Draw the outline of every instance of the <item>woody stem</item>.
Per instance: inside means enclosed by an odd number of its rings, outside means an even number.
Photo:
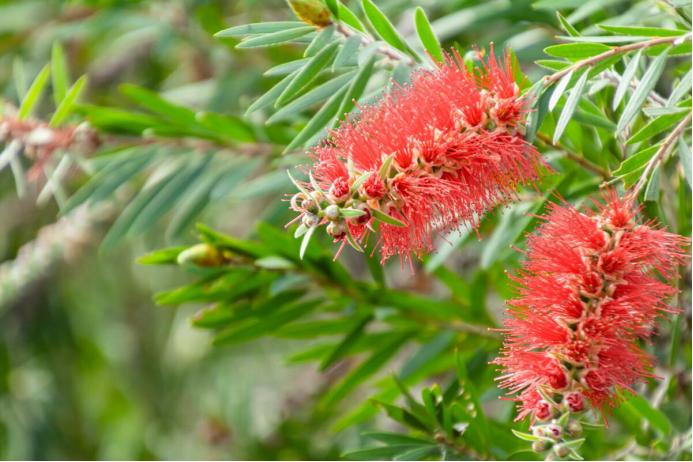
[[[685,41],[691,39],[691,33],[683,36],[666,37],[662,37],[612,48],[604,52],[573,64],[553,74],[544,77],[544,83],[548,86],[558,81],[564,76],[571,72],[587,67],[591,66],[599,62],[619,54],[642,49],[650,48],[659,45]]]
[[[647,164],[640,178],[630,193],[633,197],[637,197],[637,196],[646,183],[649,176],[659,163],[662,161],[673,145],[683,133],[693,117],[693,113],[688,113],[687,115],[664,140],[661,146]]]

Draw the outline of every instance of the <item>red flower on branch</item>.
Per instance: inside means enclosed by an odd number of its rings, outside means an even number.
[[[605,195],[605,203],[592,212],[581,212],[566,204],[551,204],[537,233],[529,237],[526,262],[516,280],[520,286],[518,298],[510,302],[509,317],[504,325],[505,340],[501,355],[495,362],[502,367],[501,386],[508,389],[520,403],[519,420],[529,414],[533,420],[546,420],[564,411],[580,412],[587,408],[587,402],[598,411],[617,403],[617,390],[630,390],[630,386],[639,379],[651,377],[651,358],[638,347],[637,339],[650,336],[658,314],[675,311],[665,303],[676,291],[672,284],[678,266],[689,258],[685,250],[690,240],[656,227],[653,222],[641,222],[631,198],[621,198],[610,190]]]
[[[334,239],[359,248],[371,231],[376,233],[383,260],[397,254],[404,258],[432,251],[435,233],[452,231],[463,225],[475,228],[480,217],[490,208],[513,199],[519,185],[538,180],[540,168],[545,165],[537,151],[523,139],[526,105],[514,80],[509,57],[500,62],[492,55],[480,69],[468,71],[456,51],[434,70],[421,70],[413,76],[411,85],[397,88],[373,105],[362,107],[358,115],[344,122],[319,146],[311,151],[315,162],[311,170],[312,182],[297,184],[301,191],[292,201],[293,209],[299,213],[304,225],[296,232],[298,236],[319,225],[337,221],[341,226],[332,226]],[[335,204],[339,209],[336,218],[327,217],[326,209]]]

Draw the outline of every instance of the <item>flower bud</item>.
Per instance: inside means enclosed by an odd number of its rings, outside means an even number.
[[[340,208],[336,205],[332,204],[325,208],[324,213],[325,217],[329,220],[331,221],[335,221],[339,219],[340,217]]]
[[[540,400],[534,409],[534,416],[539,420],[546,420],[550,418],[553,414],[551,406],[548,402],[544,400]]]
[[[355,220],[357,224],[362,225],[368,223],[371,219],[372,215],[368,206],[364,203],[360,203],[355,206],[355,208],[364,212],[364,215],[358,216]]]
[[[540,453],[546,450],[548,445],[547,446],[547,442],[543,440],[538,440],[540,441],[534,441],[532,444],[532,450],[537,453]]]
[[[304,213],[302,220],[303,225],[304,225],[309,228],[313,227],[318,225],[319,221],[319,217],[317,215],[310,213]]]
[[[558,444],[553,447],[554,452],[557,457],[562,458],[567,457],[570,452],[569,448],[566,446],[562,444]]]
[[[546,429],[547,436],[548,436],[556,440],[560,438],[562,434],[562,428],[558,425],[554,424],[550,424],[545,427]]]
[[[343,223],[335,222],[330,222],[326,228],[327,233],[335,239],[340,240],[346,236],[346,228]]]
[[[179,253],[177,257],[177,263],[180,265],[192,264],[204,267],[214,267],[222,265],[224,263],[224,259],[220,251],[215,247],[206,243],[199,243]]]
[[[567,429],[568,434],[572,437],[577,437],[581,435],[583,430],[582,426],[580,422],[575,420],[573,420],[568,424]]]
[[[565,402],[567,407],[569,411],[574,413],[584,411],[584,398],[581,392],[569,392],[565,397]]]
[[[380,199],[385,196],[386,192],[386,187],[383,181],[379,175],[374,173],[370,175],[368,179],[364,182],[360,189],[360,193],[364,196],[369,199]]]

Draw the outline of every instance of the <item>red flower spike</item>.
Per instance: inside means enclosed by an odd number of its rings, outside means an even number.
[[[546,167],[538,152],[523,139],[527,100],[522,98],[513,77],[509,56],[502,61],[497,59],[492,55],[482,67],[469,72],[455,51],[433,70],[420,70],[414,74],[410,85],[397,87],[375,104],[361,108],[358,115],[344,122],[320,145],[311,151],[315,162],[311,170],[314,182],[300,186],[310,193],[317,187],[325,192],[321,208],[332,203],[351,209],[364,204],[370,212],[356,224],[346,217],[350,236],[356,243],[363,244],[369,232],[376,232],[383,261],[394,255],[407,259],[413,254],[417,256],[432,251],[435,236],[464,226],[475,227],[480,216],[493,207],[513,199],[519,186],[537,181],[541,168]],[[332,197],[344,191],[343,184],[351,185],[347,196]]]
[[[637,339],[648,337],[653,330],[657,316],[673,310],[664,301],[676,292],[672,282],[676,275],[676,268],[688,260],[687,248],[689,239],[659,229],[651,222],[642,223],[632,198],[622,198],[610,190],[604,194],[605,204],[598,204],[596,211],[581,212],[567,204],[551,204],[537,233],[528,238],[527,259],[517,279],[520,297],[508,303],[512,306],[504,330],[505,340],[501,355],[494,363],[501,366],[502,374],[498,379],[520,404],[518,420],[528,415],[541,420],[545,414],[542,396],[548,396],[572,412],[580,412],[590,406],[600,412],[617,402],[617,389],[630,390],[630,386],[640,379],[651,377],[651,358],[638,347]]]

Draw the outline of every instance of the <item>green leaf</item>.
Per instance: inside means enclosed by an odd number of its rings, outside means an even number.
[[[618,106],[625,95],[627,90],[634,78],[642,55],[642,50],[638,50],[638,51],[628,64],[624,71],[624,72],[619,81],[616,89],[612,103],[612,108],[615,110]]]
[[[60,102],[55,112],[49,121],[50,126],[56,127],[66,120],[74,107],[74,103],[78,98],[83,88],[87,83],[87,76],[85,75],[80,77],[63,97]]]
[[[647,163],[657,151],[659,147],[659,145],[648,147],[631,156],[622,162],[618,169],[613,172],[613,176],[616,177],[622,178],[627,188],[638,180],[640,172],[644,169]]]
[[[333,70],[343,67],[348,67],[357,65],[358,61],[358,53],[362,40],[360,36],[356,35],[352,35],[346,39],[346,40],[342,45],[333,63]]]
[[[427,440],[410,436],[400,433],[372,432],[365,432],[361,436],[381,442],[390,446],[395,445],[422,445],[431,444],[431,442]]]
[[[323,372],[340,359],[347,353],[353,342],[357,340],[363,334],[366,327],[373,319],[373,313],[368,313],[356,321],[352,328],[348,333],[322,361],[319,367]]]
[[[296,39],[302,37],[315,30],[315,28],[311,26],[306,26],[302,27],[298,27],[262,35],[252,37],[244,40],[235,47],[241,49],[252,48],[274,46],[295,40]]]
[[[65,55],[60,42],[56,41],[53,44],[51,52],[51,64],[52,90],[54,101],[56,106],[60,105],[67,92],[69,85],[69,77]]]
[[[377,209],[370,209],[373,216],[376,220],[381,221],[387,224],[399,227],[406,227],[406,224],[399,220]]]
[[[597,43],[570,43],[566,44],[553,45],[544,49],[544,53],[552,56],[566,58],[573,60],[579,60],[592,57],[605,52],[611,49],[611,47]]]
[[[414,53],[389,20],[375,4],[370,0],[361,0],[362,8],[370,24],[380,38],[395,48],[413,57],[419,62],[418,56]]]
[[[51,69],[49,65],[45,65],[36,77],[27,91],[25,96],[21,103],[18,113],[18,118],[21,120],[25,119],[32,114],[33,111],[40,100],[49,78]]]
[[[392,460],[398,461],[421,460],[429,456],[435,455],[441,452],[439,447],[435,444],[429,444],[427,445],[421,445],[420,447],[414,448],[396,455]]]
[[[660,176],[659,172],[661,167],[658,164],[653,170],[649,180],[646,187],[644,196],[644,200],[652,202],[659,200],[660,184]]]
[[[346,460],[364,461],[383,460],[391,459],[399,454],[405,454],[409,451],[416,449],[419,445],[406,444],[408,445],[395,445],[359,450],[343,454],[342,457]]]
[[[332,407],[346,396],[351,391],[370,376],[374,374],[397,353],[402,345],[410,338],[412,332],[408,332],[394,334],[388,339],[375,348],[372,354],[338,383],[326,392],[320,403],[321,409],[328,409]]]
[[[650,27],[626,26],[617,26],[613,25],[599,24],[598,27],[606,31],[618,34],[649,37],[671,37],[680,36],[685,34],[689,31],[683,30],[662,28]]]
[[[588,71],[585,71],[579,79],[575,86],[571,90],[556,126],[553,137],[553,143],[556,144],[560,139],[567,125],[570,121],[577,106],[580,98],[583,92],[588,75]]]
[[[126,235],[132,224],[157,194],[165,188],[177,175],[170,174],[140,191],[126,207],[113,224],[102,241],[101,246],[101,251],[107,251],[113,248]]]
[[[325,47],[329,43],[332,41],[334,34],[335,28],[333,24],[329,26],[325,27],[318,33],[310,44],[309,44],[304,53],[304,57],[309,57],[314,55]]]
[[[551,111],[555,108],[559,101],[569,84],[573,76],[574,70],[572,70],[562,77],[556,86],[548,101],[548,110]]]
[[[417,33],[424,48],[435,61],[442,62],[444,59],[443,52],[440,43],[434,33],[425,12],[421,7],[417,7],[415,11],[415,24]]]
[[[245,113],[247,115],[258,110],[272,105],[283,91],[286,89],[291,82],[298,74],[301,70],[296,70],[285,77],[264,94],[251,104]]]
[[[255,35],[266,34],[290,30],[290,29],[305,28],[306,24],[301,21],[280,21],[278,22],[265,22],[248,24],[244,25],[236,26],[217,32],[214,36],[220,38],[245,36],[250,35]]]
[[[177,264],[177,258],[180,253],[188,248],[187,246],[177,246],[157,250],[141,256],[137,259],[137,263],[145,265]]]
[[[310,58],[303,58],[299,59],[280,64],[273,67],[264,72],[263,75],[268,77],[281,76],[287,75],[295,71],[304,67],[310,60]]]
[[[195,120],[201,124],[205,128],[217,134],[219,138],[223,138],[239,142],[252,142],[257,140],[251,126],[240,118],[235,116],[220,114],[213,112],[199,112],[195,114]]]
[[[668,55],[668,48],[653,61],[641,79],[640,83],[631,96],[618,122],[616,129],[616,134],[620,134],[637,115],[641,107],[646,100],[650,92],[655,86],[664,69]]]
[[[284,152],[289,151],[303,144],[327,125],[337,112],[342,99],[347,89],[343,88],[334,94],[313,117],[286,148]]]
[[[518,431],[514,429],[511,429],[512,433],[517,437],[523,440],[531,442],[540,441],[542,441],[542,438],[528,433]]]
[[[236,344],[249,341],[264,335],[271,333],[280,327],[305,315],[316,308],[320,303],[320,301],[307,301],[293,304],[283,308],[269,315],[247,325],[243,325],[239,327],[234,326],[230,329],[220,332],[213,340],[214,346]]]
[[[678,102],[685,96],[690,94],[693,79],[691,71],[690,69],[681,79],[672,92],[670,96],[667,101],[666,106],[672,106]]]
[[[255,260],[255,265],[261,268],[272,270],[290,270],[295,269],[295,265],[290,261],[282,257],[274,255],[269,256],[265,257]]]
[[[311,239],[315,231],[318,227],[319,226],[311,226],[303,236],[302,241],[300,246],[299,257],[302,261],[303,260],[306,250]]]
[[[338,5],[339,17],[340,20],[355,30],[361,32],[365,32],[365,28],[361,22],[356,14],[351,11],[348,7],[344,5],[341,1],[337,0]]]
[[[266,123],[270,124],[286,120],[290,120],[304,110],[328,98],[344,87],[355,75],[357,71],[352,71],[345,74],[340,75],[312,89],[311,90],[280,109],[268,119]]]
[[[201,161],[194,162],[186,168],[177,171],[169,181],[156,193],[150,197],[148,202],[131,222],[127,231],[128,236],[143,232],[151,228],[154,223],[162,216],[176,205],[180,199],[186,197],[186,191],[205,170],[208,166],[212,156],[208,156]]]
[[[339,44],[338,42],[332,42],[315,55],[296,75],[289,84],[279,96],[274,105],[281,106],[287,103],[292,99],[305,87],[313,80],[324,67],[328,65],[330,61],[333,57]]]
[[[580,34],[568,21],[560,12],[556,11],[556,15],[559,22],[564,31],[570,35],[571,36],[575,37],[580,36]]]
[[[338,120],[342,118],[347,113],[351,111],[355,105],[355,103],[362,95],[373,72],[375,62],[375,58],[371,57],[367,64],[359,69],[358,73],[349,86],[337,112]]]
[[[639,414],[637,415],[646,420],[651,426],[653,428],[663,435],[669,435],[672,430],[672,426],[667,416],[661,411],[651,406],[649,402],[646,399],[639,395],[633,395],[621,405]]]
[[[653,119],[644,126],[628,139],[627,144],[633,144],[647,140],[667,130],[672,128],[687,115],[684,111],[680,113],[668,114],[659,116]]]

